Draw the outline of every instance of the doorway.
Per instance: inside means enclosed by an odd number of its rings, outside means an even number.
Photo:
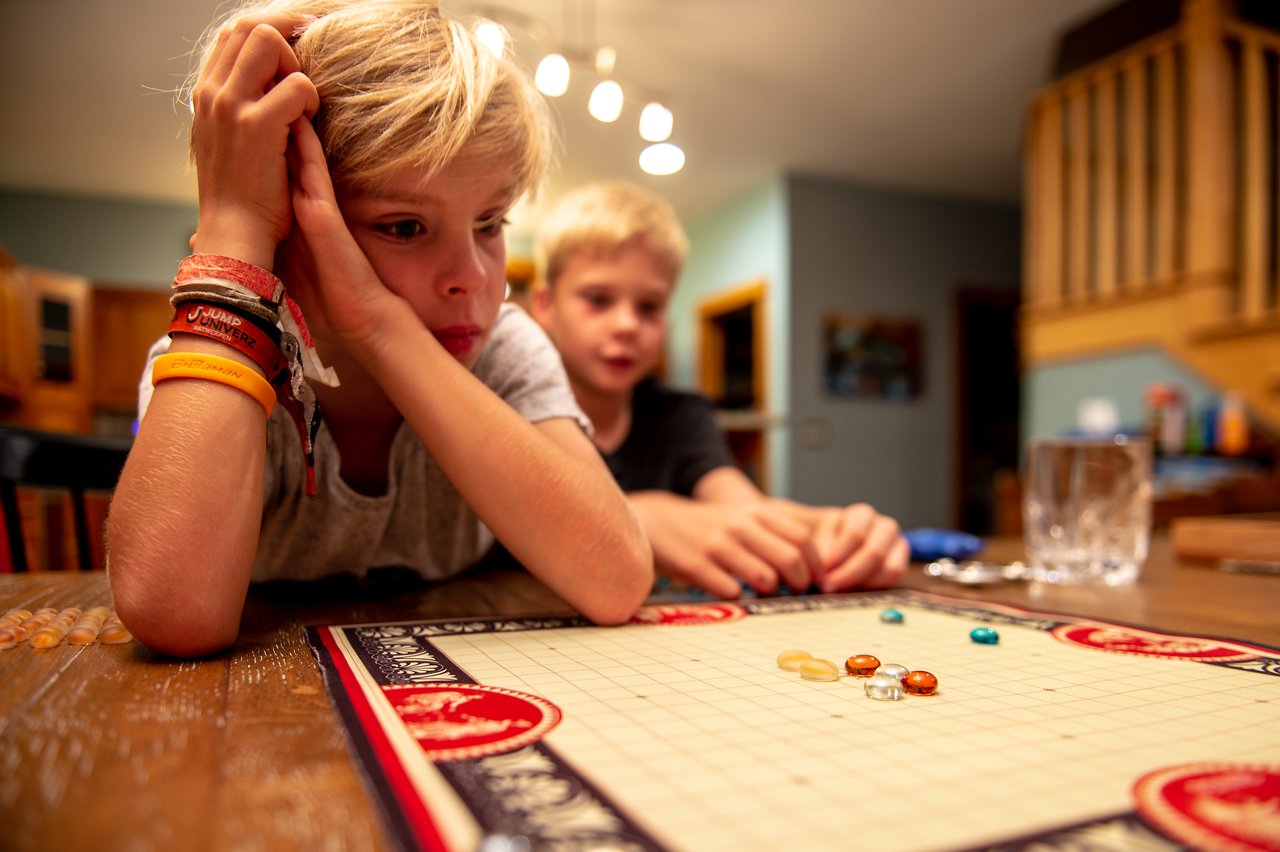
[[[997,479],[1017,474],[1019,461],[1021,396],[1019,307],[1021,293],[1015,289],[963,285],[956,293],[954,432],[952,526],[980,536],[997,533]]]

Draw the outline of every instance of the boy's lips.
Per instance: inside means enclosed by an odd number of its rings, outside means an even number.
[[[635,363],[635,359],[624,357],[607,357],[603,359],[606,366],[613,370],[619,371],[623,371],[631,369]]]
[[[433,335],[449,353],[456,356],[470,351],[480,339],[482,331],[478,326],[455,326],[431,330]]]

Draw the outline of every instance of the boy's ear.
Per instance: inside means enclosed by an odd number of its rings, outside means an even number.
[[[540,277],[533,282],[530,303],[530,311],[535,321],[545,329],[549,326],[552,310],[550,289],[545,280]]]

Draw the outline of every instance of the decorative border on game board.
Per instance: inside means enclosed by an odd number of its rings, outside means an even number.
[[[347,657],[353,655],[382,691],[402,689],[409,685],[473,685],[477,682],[430,642],[428,637],[466,633],[547,629],[590,624],[576,617],[486,621],[481,631],[474,622],[445,622],[343,627],[307,627],[308,638],[324,672],[329,691],[345,721],[354,748],[368,772],[393,835],[405,849],[450,849],[447,808],[425,802],[420,783],[415,784],[379,718],[380,695],[360,682],[360,674]],[[432,766],[477,823],[484,837],[524,838],[531,848],[658,850],[663,849],[621,809],[548,746],[535,742],[504,752],[435,762]]]
[[[472,678],[429,640],[435,636],[528,631],[592,626],[582,617],[510,617],[307,628],[308,639],[325,674],[326,683],[398,840],[408,848],[447,849],[439,814],[432,813],[388,737],[374,702],[385,701],[385,691],[412,685],[476,684]],[[433,763],[435,770],[488,836],[524,837],[534,849],[546,847],[656,850],[662,847],[615,804],[548,746],[535,742],[504,753]],[[986,623],[1025,627],[1052,633],[1060,641],[1104,651],[1187,660],[1280,677],[1280,649],[1227,639],[1154,631],[1138,627],[905,590],[881,592],[685,604],[668,603],[646,608],[633,619],[635,624],[700,625],[756,615],[876,607],[905,603]],[[1085,829],[1134,832],[1143,826],[1134,813],[1121,815],[1011,841],[999,848],[1021,848],[1021,844],[1073,844]],[[359,662],[374,685],[363,683],[348,654]]]

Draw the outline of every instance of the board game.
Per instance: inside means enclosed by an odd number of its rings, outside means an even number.
[[[394,835],[406,848],[489,849],[1049,849],[1280,849],[1280,650],[1246,642],[1175,634],[901,590],[895,592],[649,605],[624,627],[597,627],[577,618],[504,618],[308,628],[330,692]],[[858,653],[935,674],[938,692],[889,701],[868,698],[862,677],[815,682],[777,667],[783,649],[801,649],[839,664]],[[978,626],[998,631],[995,645],[970,641]],[[886,607],[903,614],[900,624],[881,619]]]

